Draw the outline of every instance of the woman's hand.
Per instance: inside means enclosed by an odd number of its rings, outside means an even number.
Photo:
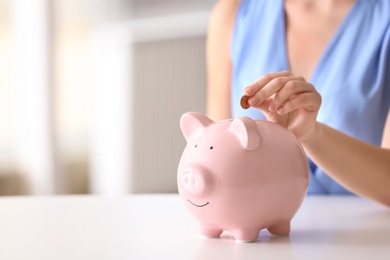
[[[311,138],[315,136],[317,122],[316,119],[321,103],[321,97],[312,84],[308,83],[304,78],[295,76],[287,71],[283,71],[266,74],[261,77],[244,89],[244,94],[249,97],[248,102],[250,106],[260,109],[264,113],[268,120],[279,124],[292,132],[298,139],[302,143],[310,142]]]

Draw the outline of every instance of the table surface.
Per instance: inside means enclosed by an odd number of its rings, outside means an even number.
[[[290,236],[284,237],[272,236],[265,230],[261,231],[258,240],[253,243],[236,243],[230,232],[224,232],[220,239],[208,239],[200,236],[198,222],[187,210],[177,194],[169,195],[133,195],[117,197],[89,196],[18,197],[8,197],[0,198],[0,259],[27,259],[31,260],[88,259],[199,259],[332,259],[390,259],[390,209],[365,199],[352,196],[308,196],[292,222],[292,230]]]

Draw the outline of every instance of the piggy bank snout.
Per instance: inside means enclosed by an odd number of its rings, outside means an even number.
[[[204,172],[201,170],[193,168],[187,168],[181,173],[180,180],[181,185],[184,190],[190,194],[194,196],[199,196],[204,195],[208,192],[209,188],[209,184]]]

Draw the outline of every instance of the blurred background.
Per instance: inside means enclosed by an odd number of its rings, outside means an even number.
[[[176,192],[176,175],[177,167],[185,142],[179,127],[180,116],[187,111],[205,112],[206,98],[205,53],[205,40],[209,13],[217,0],[0,0],[0,195],[100,194],[155,193]]]

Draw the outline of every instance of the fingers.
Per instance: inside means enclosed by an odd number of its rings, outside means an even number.
[[[279,124],[287,129],[291,130],[294,135],[300,140],[308,140],[308,136],[313,133],[316,120],[317,114],[321,105],[321,96],[317,91],[313,85],[308,82],[302,77],[297,77],[287,71],[281,71],[264,75],[244,89],[244,94],[249,97],[248,101],[249,105],[263,111],[268,120]]]
[[[244,89],[244,95],[248,96],[250,97],[248,101],[251,106],[255,107],[260,104],[282,88],[288,81],[292,74],[286,70],[281,72],[277,72],[266,74],[261,77],[253,83],[248,86]]]
[[[275,72],[266,74],[257,79],[256,81],[249,85],[244,89],[244,94],[248,96],[252,96],[267,84],[274,79],[277,78],[281,77],[292,76],[292,74],[288,71],[281,71],[279,72]]]
[[[290,101],[295,100],[297,96],[299,101],[302,98],[305,98],[308,93],[316,92],[314,86],[313,86],[309,83],[308,83],[302,78],[297,77],[299,78],[290,78],[290,80],[285,83],[275,95],[268,109],[272,112],[278,111],[281,107],[281,106],[285,106],[285,103],[290,100]],[[299,96],[304,95],[303,97]]]
[[[309,91],[315,90],[313,86],[307,82],[304,78],[293,76],[290,72],[286,71],[281,71],[283,72],[278,72],[267,74],[261,77],[253,83],[244,89],[244,94],[249,97],[248,102],[250,106],[260,108],[260,107],[264,101],[272,97],[273,99],[269,108],[268,109],[272,112],[276,111],[284,102],[293,96]]]
[[[309,111],[311,112],[315,112],[319,110],[321,103],[321,96],[314,92],[306,92],[298,95],[296,95],[286,101],[280,106],[275,110],[279,115],[284,115],[293,111],[300,108],[304,108]]]

